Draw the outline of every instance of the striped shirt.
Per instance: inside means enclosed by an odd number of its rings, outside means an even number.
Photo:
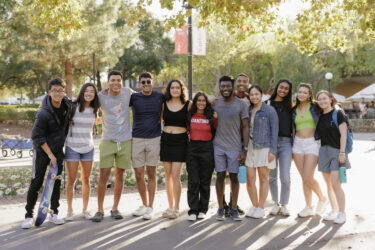
[[[92,107],[85,107],[84,112],[79,112],[79,107],[77,104],[77,108],[73,118],[73,121],[69,129],[68,136],[67,135],[66,145],[78,153],[82,154],[90,152],[94,148],[93,135],[93,127],[96,118]]]

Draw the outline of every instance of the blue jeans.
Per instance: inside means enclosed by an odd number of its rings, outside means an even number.
[[[278,137],[277,149],[276,158],[276,168],[270,171],[269,178],[269,184],[272,200],[281,204],[282,205],[287,205],[289,200],[290,190],[290,173],[292,154],[292,148],[291,139],[287,137]],[[277,178],[278,180],[278,168],[280,173],[281,188],[280,201],[279,199]]]

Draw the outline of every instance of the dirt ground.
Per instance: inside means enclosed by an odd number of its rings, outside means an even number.
[[[12,124],[8,124],[0,123],[0,134],[13,135],[19,135],[23,137],[27,137],[27,138],[31,137],[31,133],[32,127],[30,126],[20,125]]]

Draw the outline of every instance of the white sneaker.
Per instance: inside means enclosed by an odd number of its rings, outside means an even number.
[[[286,205],[282,205],[280,210],[280,214],[284,216],[290,216],[290,212]]]
[[[255,207],[253,207],[247,211],[245,215],[245,216],[249,217],[253,217],[253,214],[256,212],[257,208]]]
[[[298,216],[302,218],[304,218],[310,216],[314,216],[314,214],[315,214],[313,209],[308,206],[306,206],[302,211],[298,213]]]
[[[270,213],[268,214],[275,215],[279,214],[280,210],[281,210],[279,205],[275,204],[270,211]]]
[[[325,201],[319,201],[316,207],[316,209],[315,213],[318,215],[322,216],[324,213],[327,206],[329,202],[327,198]]]
[[[197,217],[199,219],[205,219],[206,214],[202,212],[200,212]]]
[[[143,205],[141,206],[135,211],[133,213],[134,216],[142,216],[147,212],[147,208]]]
[[[196,221],[197,219],[197,215],[195,214],[191,214],[190,216],[189,214],[188,220],[191,221]]]
[[[26,229],[30,229],[32,226],[33,222],[33,218],[25,218],[25,219],[21,225],[21,228]]]
[[[82,213],[82,217],[88,220],[91,220],[93,217],[89,211],[85,211],[83,212]]]
[[[332,210],[323,217],[323,220],[327,221],[331,221],[335,219],[336,218],[338,213],[337,212]]]
[[[66,217],[65,218],[66,221],[73,221],[73,216],[74,216],[73,212],[68,212]]]
[[[143,216],[143,219],[148,220],[152,219],[152,218],[154,214],[153,208],[149,207],[147,207],[146,212]]]
[[[254,213],[253,212],[252,218],[254,218],[259,219],[264,217],[265,215],[265,210],[261,208],[258,207]]]
[[[65,223],[64,219],[62,219],[58,218],[58,215],[57,214],[53,214],[49,216],[49,221],[57,225],[60,225]]]
[[[340,212],[336,215],[338,216],[334,219],[334,223],[337,224],[341,224],[345,223],[346,219],[346,215],[345,212]]]

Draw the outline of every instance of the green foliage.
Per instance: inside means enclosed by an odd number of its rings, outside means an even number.
[[[39,109],[39,108],[34,105],[20,106],[22,105],[0,105],[0,121],[7,121],[11,120],[18,121],[27,121],[31,123],[31,124],[34,122],[36,114]]]

